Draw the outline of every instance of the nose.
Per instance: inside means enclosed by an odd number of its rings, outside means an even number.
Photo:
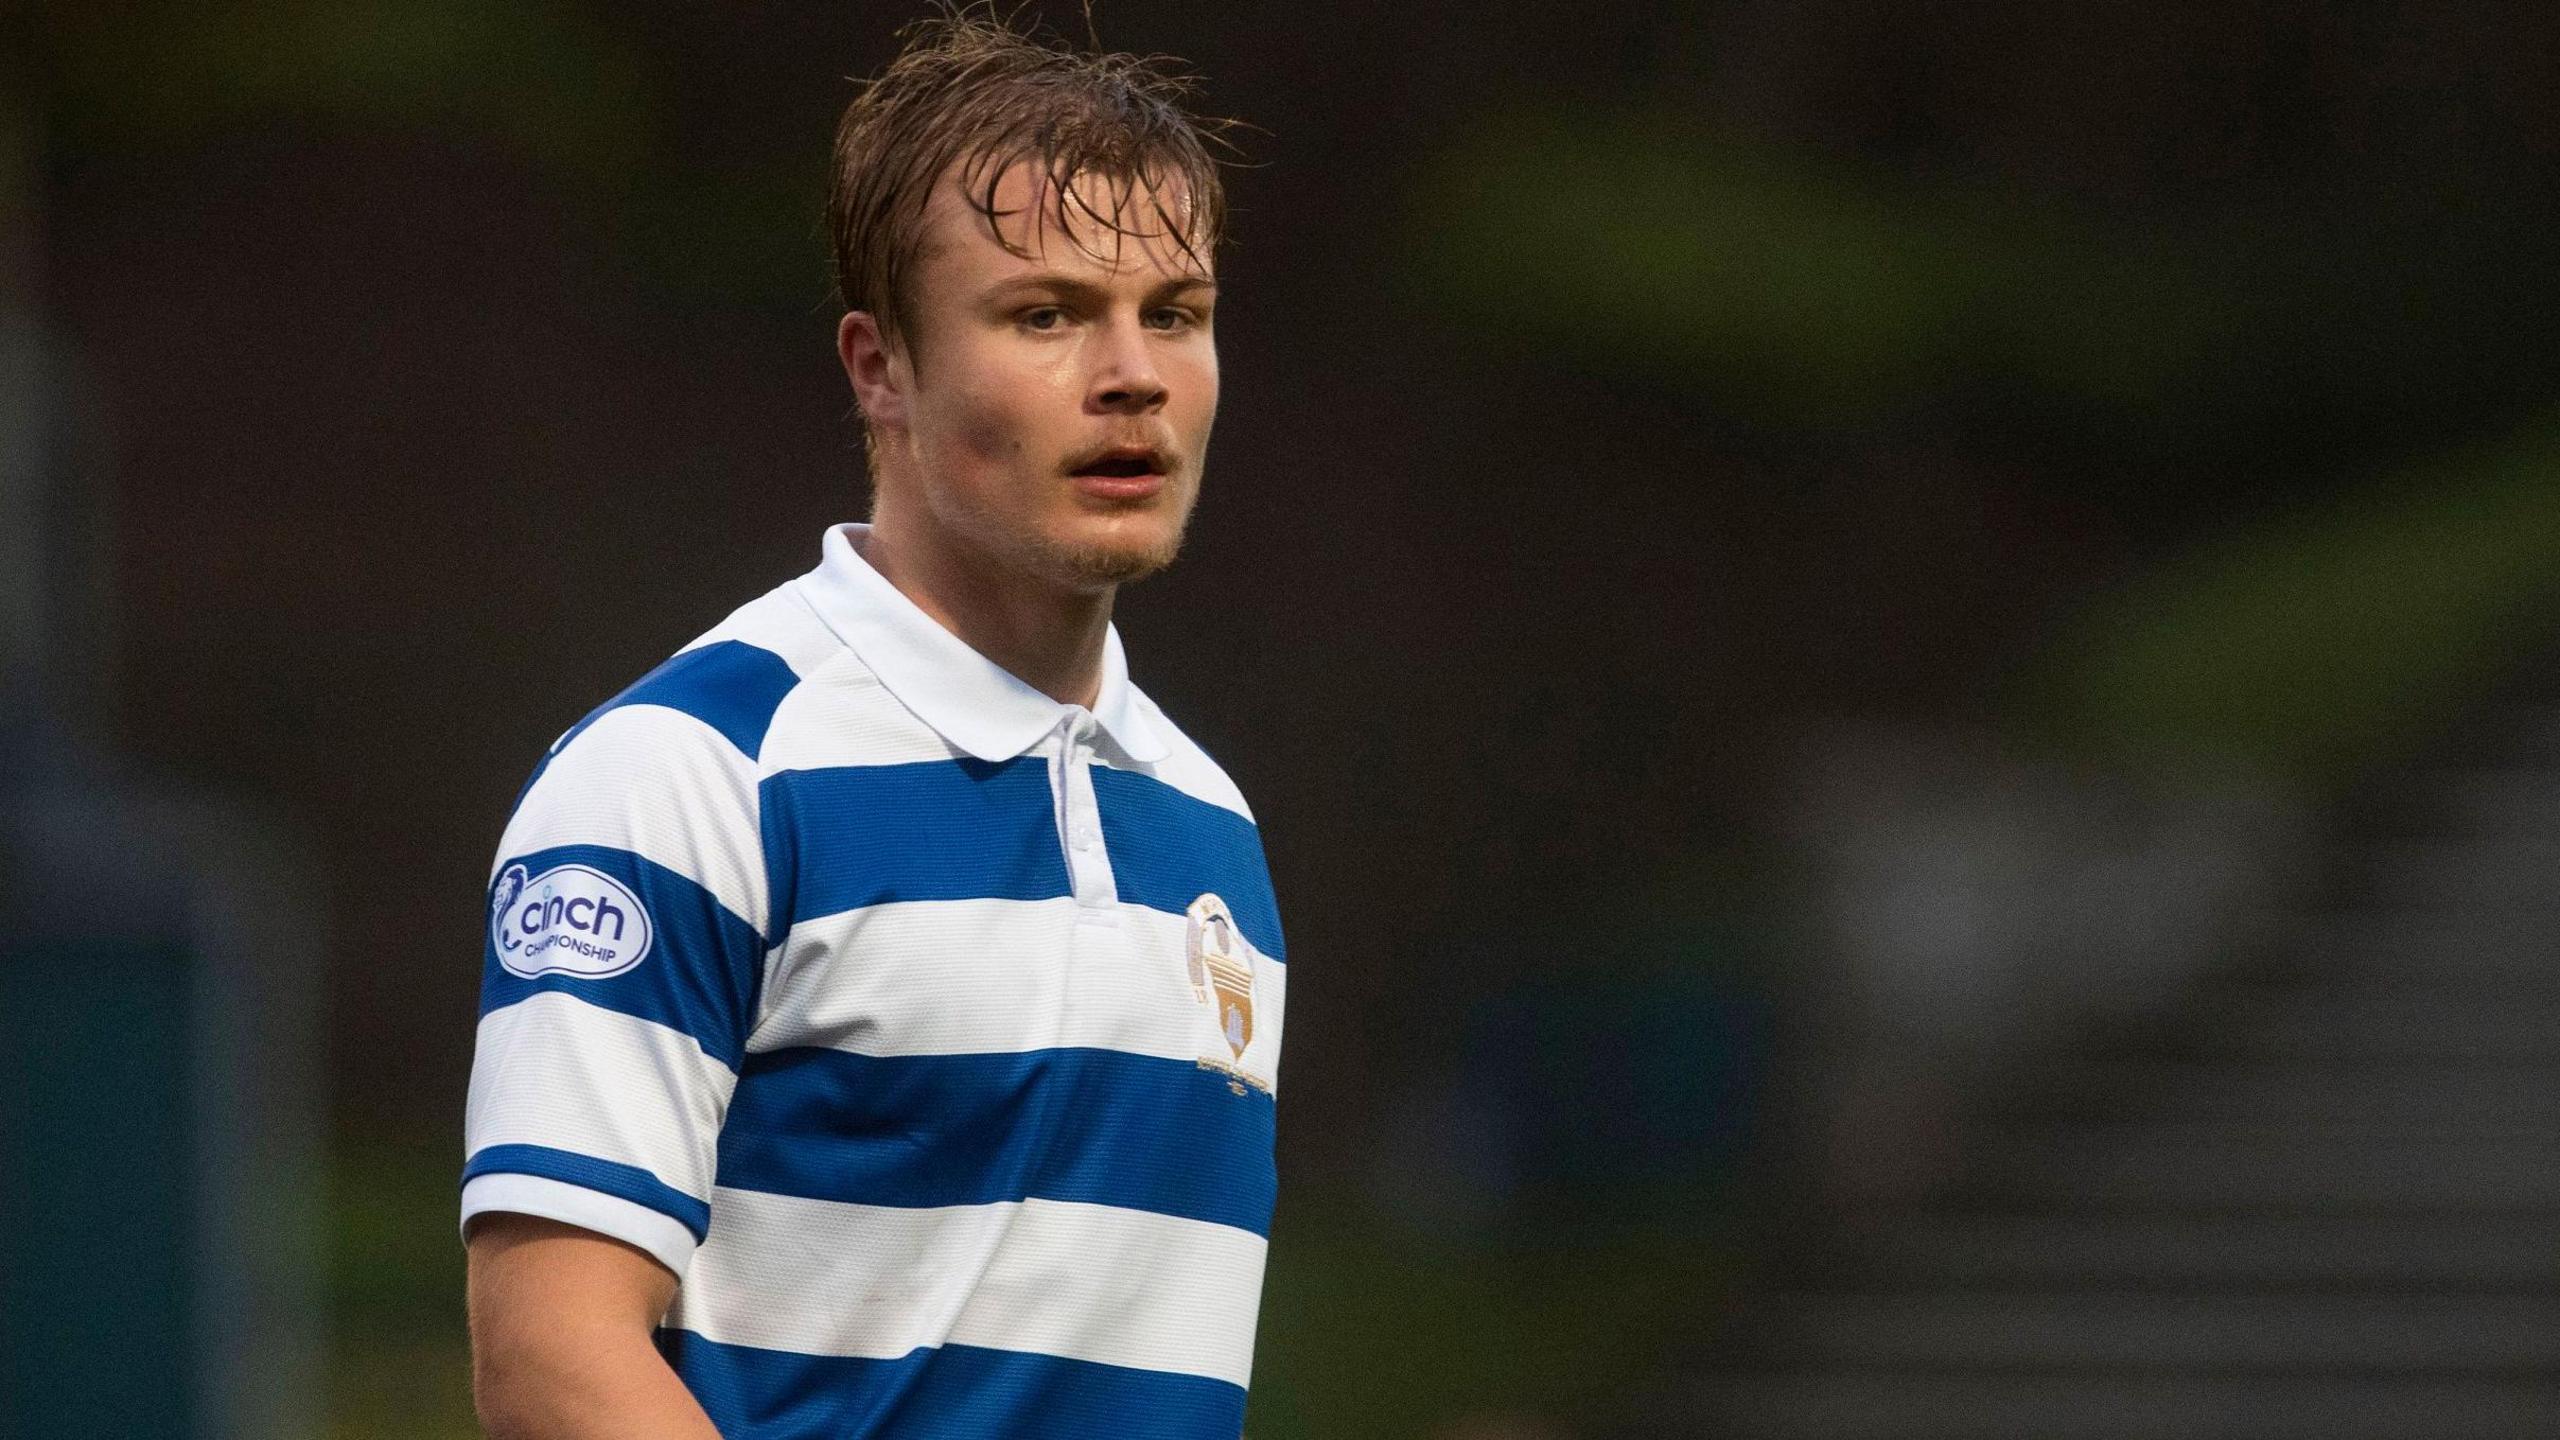
[[[1162,409],[1168,393],[1158,369],[1152,347],[1141,323],[1134,317],[1127,317],[1105,327],[1104,349],[1094,374],[1088,407],[1104,414],[1147,414]]]

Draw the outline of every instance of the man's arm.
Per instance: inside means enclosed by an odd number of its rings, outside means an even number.
[[[677,1279],[659,1262],[636,1248],[560,1222],[515,1213],[487,1213],[475,1218],[468,1239],[468,1286],[476,1407],[490,1440],[719,1440],[717,1430],[656,1349],[651,1336],[676,1294]]]

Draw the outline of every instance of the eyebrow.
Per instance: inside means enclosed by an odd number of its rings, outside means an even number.
[[[1103,286],[1062,272],[1045,271],[1003,280],[989,287],[985,293],[986,298],[995,299],[1019,292],[1046,291],[1085,303],[1094,303],[1108,298],[1108,292]],[[1160,301],[1187,292],[1205,290],[1214,293],[1218,288],[1214,280],[1202,276],[1186,275],[1163,281],[1147,293],[1148,301]]]

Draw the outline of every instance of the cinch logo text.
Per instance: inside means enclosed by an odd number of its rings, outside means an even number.
[[[652,945],[653,925],[638,897],[618,879],[585,865],[566,864],[529,876],[522,865],[508,867],[496,886],[492,899],[491,939],[503,968],[527,979],[551,973],[598,980],[623,973],[640,963]]]

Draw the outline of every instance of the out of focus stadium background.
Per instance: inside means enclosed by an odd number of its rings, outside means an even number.
[[[1296,956],[1278,1213],[1250,1424],[1255,1440],[1611,1440],[1615,1437],[2493,1437],[2560,1432],[2560,210],[2560,6],[2375,0],[1701,0],[1615,9],[1503,3],[1230,7],[1102,0],[1106,44],[1185,56],[1245,133],[1221,321],[1227,404],[1189,553],[1121,602],[1138,678],[1255,797]],[[491,0],[32,1],[0,13],[0,1435],[441,1440],[471,1434],[453,1211],[487,861],[516,786],[558,731],[737,603],[814,564],[817,531],[862,503],[817,219],[832,117],[913,7]]]

